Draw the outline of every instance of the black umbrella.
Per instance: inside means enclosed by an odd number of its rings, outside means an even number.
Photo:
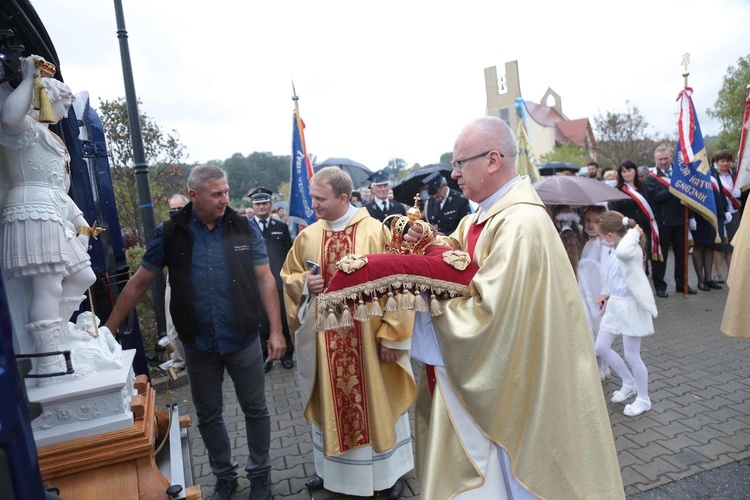
[[[424,188],[423,179],[434,172],[439,171],[443,177],[447,180],[448,186],[455,190],[459,190],[457,181],[451,178],[452,167],[449,164],[441,163],[423,166],[411,172],[393,186],[394,199],[409,206],[413,206],[415,195]]]
[[[556,161],[552,161],[539,165],[538,169],[541,176],[550,176],[555,175],[559,172],[569,171],[575,174],[579,172],[580,168],[574,164],[567,162]]]
[[[349,174],[352,179],[355,189],[370,184],[368,179],[373,173],[369,168],[362,164],[347,158],[329,158],[318,164],[313,166],[313,171],[316,172],[325,167],[335,166],[340,168]]]

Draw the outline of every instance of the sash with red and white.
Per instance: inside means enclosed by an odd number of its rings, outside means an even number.
[[[650,175],[665,187],[669,189],[671,185],[669,180],[665,177],[658,176],[655,172],[651,172]]]
[[[731,204],[733,208],[737,211],[741,211],[742,208],[740,203],[732,194],[726,186],[722,182],[721,188],[721,192],[725,197]],[[717,190],[717,184],[715,178],[712,176],[711,178],[714,185],[714,189]]]
[[[648,217],[651,230],[651,258],[654,260],[663,261],[663,256],[661,250],[658,226],[655,220],[654,214],[647,200],[639,193],[635,190],[630,188],[627,184],[622,184],[621,189],[622,191],[630,196],[643,213],[647,215]]]
[[[723,184],[720,187],[715,177],[711,175],[711,179],[713,190],[719,195],[723,195],[732,205],[735,210],[741,210],[741,206],[739,202]]]

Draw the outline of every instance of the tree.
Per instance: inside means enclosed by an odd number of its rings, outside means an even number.
[[[408,165],[406,161],[402,159],[398,158],[394,158],[389,160],[388,164],[383,170],[390,175],[392,175],[394,178],[397,177],[400,172],[408,167]]]
[[[626,100],[626,112],[620,113],[607,111],[605,115],[599,114],[594,118],[595,127],[597,138],[597,155],[600,163],[604,164],[608,163],[616,167],[625,160],[630,160],[639,165],[648,165],[653,164],[653,152],[655,145],[655,139],[647,135],[646,131],[649,125],[637,107]]]
[[[452,161],[453,157],[453,153],[454,152],[451,151],[444,153],[440,156],[439,162],[442,163],[450,164]]]
[[[729,66],[724,77],[722,87],[712,108],[707,110],[708,116],[719,119],[722,129],[719,134],[719,142],[716,148],[727,149],[734,154],[738,153],[745,105],[748,95],[746,86],[750,81],[750,54],[739,59],[736,67]]]
[[[570,142],[567,142],[561,146],[557,146],[551,151],[540,156],[540,162],[545,163],[551,161],[559,161],[572,163],[579,166],[585,166],[591,159],[587,151],[574,143]]]
[[[114,100],[102,100],[99,111],[105,134],[116,202],[121,226],[133,228],[142,244],[144,244],[140,205],[137,191],[129,123],[125,98],[119,98]],[[165,133],[156,121],[144,113],[140,113],[140,118],[146,162],[149,166],[149,179],[155,219],[158,222],[167,218],[168,210],[168,198],[175,193],[186,192],[185,172],[181,160],[187,156],[176,131]]]
[[[282,184],[289,181],[289,173],[291,158],[287,156],[275,156],[270,153],[260,153],[256,151],[246,156],[236,153],[222,162],[222,167],[226,172],[229,179],[229,197],[233,199],[241,199],[254,187],[262,186],[276,192]]]

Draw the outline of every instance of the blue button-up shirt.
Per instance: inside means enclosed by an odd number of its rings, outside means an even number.
[[[253,342],[254,336],[243,337],[240,332],[239,323],[236,316],[236,308],[223,239],[223,219],[219,219],[211,230],[192,211],[189,227],[193,240],[191,278],[193,316],[195,320],[196,343],[192,344],[185,344],[184,348],[189,351],[206,352],[217,352],[222,355],[245,348]],[[155,229],[155,235],[143,257],[142,264],[148,271],[161,272],[166,265],[163,235],[163,223]],[[268,259],[265,244],[257,224],[252,224],[248,221],[252,242],[253,266],[268,264]]]

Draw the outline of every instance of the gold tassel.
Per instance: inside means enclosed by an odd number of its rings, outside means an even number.
[[[360,322],[365,322],[369,320],[369,316],[368,314],[363,300],[360,298],[358,302],[358,306],[356,308],[354,316],[353,314],[353,319]]]
[[[339,323],[339,328],[350,328],[354,326],[354,324],[351,313],[348,307],[345,302],[342,306],[343,310]]]
[[[383,315],[383,311],[381,307],[378,299],[374,292],[372,296],[373,298],[370,309],[369,313],[371,317],[382,317]]]
[[[402,293],[400,300],[399,306],[400,310],[412,310],[413,306],[412,302],[409,297],[409,294],[404,290]]]
[[[39,123],[56,123],[58,120],[54,113],[48,96],[44,89],[40,77],[35,77],[34,84],[34,109],[38,109],[40,113],[39,118]]]
[[[336,319],[333,307],[329,309],[329,313],[325,322],[324,327],[325,331],[338,329],[338,323]]]
[[[430,299],[430,312],[431,316],[439,316],[443,314],[443,309],[440,303],[433,292]]]
[[[385,308],[385,312],[394,312],[398,311],[398,307],[392,291],[388,291],[388,299]]]
[[[325,331],[325,307],[318,306],[317,313],[316,322],[315,327],[316,331]]]
[[[429,310],[420,292],[418,290],[414,297],[413,309],[418,312],[426,312]]]

